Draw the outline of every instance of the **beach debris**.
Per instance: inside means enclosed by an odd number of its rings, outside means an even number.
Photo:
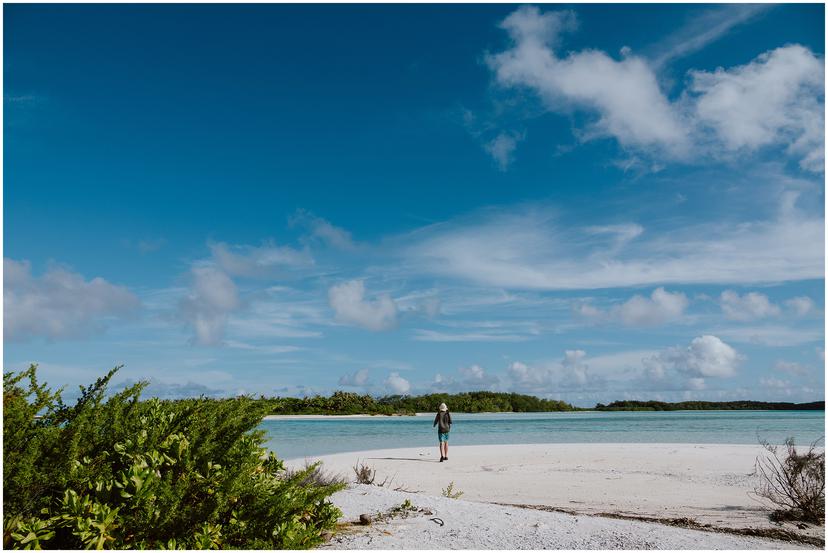
[[[438,517],[434,517],[429,519],[437,524],[442,527],[443,526],[445,525],[444,521],[440,518]]]
[[[376,471],[369,466],[365,464],[358,461],[356,465],[354,465],[353,470],[356,476],[356,483],[361,484],[373,484],[376,477]]]
[[[362,514],[359,516],[359,520],[360,524],[365,525],[369,525],[372,523],[372,519],[370,515],[368,514]]]

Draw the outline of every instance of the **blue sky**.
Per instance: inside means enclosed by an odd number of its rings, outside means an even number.
[[[824,398],[824,20],[823,5],[520,5],[452,6],[8,5],[4,7],[4,364],[7,371],[38,362],[47,381],[73,388],[122,363],[118,383],[150,378],[153,392],[162,396],[254,394],[304,395],[341,389],[377,394],[484,389],[525,392],[585,405],[625,398],[812,401]]]

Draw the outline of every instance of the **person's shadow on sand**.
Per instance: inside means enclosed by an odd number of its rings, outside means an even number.
[[[387,460],[410,461],[414,461],[432,463],[439,463],[439,461],[434,459],[410,458],[383,457],[379,458],[366,458],[366,460]]]

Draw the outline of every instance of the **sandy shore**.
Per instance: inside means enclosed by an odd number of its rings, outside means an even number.
[[[369,414],[354,414],[352,415],[266,415],[263,420],[313,420],[336,419],[355,419],[386,418],[408,416],[412,415],[389,415],[377,414],[373,415]],[[429,415],[427,414],[417,413],[416,416]]]
[[[326,470],[342,474],[351,482],[354,478],[352,467],[359,461],[376,469],[377,483],[392,478],[391,487],[418,492],[411,501],[453,501],[441,497],[441,492],[451,481],[463,494],[463,504],[474,502],[494,511],[486,515],[503,519],[504,506],[490,503],[543,506],[570,511],[580,521],[611,520],[591,515],[615,515],[664,519],[688,518],[720,528],[780,528],[767,520],[768,507],[752,494],[758,478],[753,473],[755,459],[764,450],[754,445],[633,444],[544,444],[538,445],[461,446],[449,448],[449,461],[439,464],[437,447],[384,450],[321,456]],[[758,548],[754,545],[736,546],[729,542],[716,545],[723,537],[743,539],[748,538],[702,531],[708,543],[707,547],[679,541],[667,543],[654,542],[657,548]],[[578,548],[615,548],[597,543],[579,546],[573,542],[556,546],[528,543],[527,547]],[[612,519],[637,537],[643,530],[625,526],[630,524],[664,528],[661,524]],[[377,486],[371,486],[359,508],[367,512],[381,510],[381,506],[371,508]],[[522,517],[571,516],[566,514],[519,509]],[[798,529],[789,524],[786,529],[824,538],[824,528]],[[346,503],[353,502],[353,490],[347,490],[336,500]],[[388,548],[419,548],[416,544],[385,543]],[[627,547],[640,548],[644,542],[623,540]],[[457,547],[494,548],[488,542]],[[682,533],[700,533],[686,528],[669,528]],[[352,548],[368,548],[365,543],[345,545]],[[766,548],[781,547],[764,539]],[[292,460],[289,465],[300,466],[305,460]],[[434,544],[433,548],[441,549],[456,546]],[[501,547],[511,548],[505,541]]]

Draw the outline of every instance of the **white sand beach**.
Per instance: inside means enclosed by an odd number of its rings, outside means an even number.
[[[448,461],[440,464],[437,447],[381,450],[321,456],[325,469],[354,481],[353,465],[362,462],[377,470],[375,484],[393,478],[384,488],[359,485],[334,496],[334,501],[344,509],[346,522],[364,513],[377,513],[409,498],[416,507],[427,507],[446,522],[440,528],[426,516],[411,516],[374,526],[369,530],[338,537],[331,545],[346,548],[433,548],[584,548],[739,549],[813,547],[803,544],[669,526],[660,523],[614,518],[687,519],[725,531],[745,528],[784,529],[824,539],[823,527],[797,528],[793,525],[778,526],[767,519],[768,505],[752,493],[758,481],[753,473],[755,460],[764,450],[752,445],[634,444],[539,444],[535,445],[451,446]],[[451,481],[463,494],[461,501],[443,498],[440,493]],[[558,512],[522,508],[518,505],[562,510]],[[288,465],[301,466],[305,460],[291,460]],[[560,529],[571,527],[572,535]],[[449,535],[450,527],[458,531]]]

